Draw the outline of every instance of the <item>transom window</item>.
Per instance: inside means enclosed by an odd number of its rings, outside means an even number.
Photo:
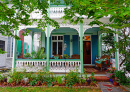
[[[61,36],[52,36],[52,55],[56,55],[57,54],[62,55],[63,53],[63,36],[59,35]]]
[[[91,39],[91,37],[89,36],[83,36],[83,40],[90,41]]]

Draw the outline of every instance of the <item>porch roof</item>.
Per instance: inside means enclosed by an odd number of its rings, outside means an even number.
[[[99,31],[100,27],[93,27],[88,29],[83,33],[85,34],[90,33],[94,33]]]
[[[27,29],[32,31],[30,32],[41,32],[45,33],[45,31],[40,30],[42,29],[34,28],[28,28]]]
[[[77,30],[69,27],[62,27],[58,29],[55,29],[51,32],[54,33],[68,33],[72,32],[76,33],[74,32],[78,33]]]

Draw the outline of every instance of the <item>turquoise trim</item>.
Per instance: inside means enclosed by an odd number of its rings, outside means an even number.
[[[16,61],[46,61],[46,59],[16,59]]]
[[[77,35],[72,35],[72,43],[73,47],[72,45],[73,54],[75,54],[79,55],[79,36]]]
[[[16,61],[46,61],[46,59],[16,59]],[[80,61],[80,59],[65,59],[67,60],[63,59],[51,59],[48,61]]]
[[[80,61],[80,59],[50,59],[50,61]]]
[[[67,46],[66,51],[64,51],[64,54],[68,54],[66,55],[70,56],[70,35],[64,35],[64,44],[66,42]],[[64,45],[63,46],[63,51],[64,49]]]
[[[91,39],[92,47],[91,45],[92,51],[92,57],[91,55],[92,59],[92,64],[96,63],[94,62],[96,58],[97,55],[98,57],[98,35],[93,35],[92,34]]]
[[[83,33],[86,34],[94,34],[92,33]]]

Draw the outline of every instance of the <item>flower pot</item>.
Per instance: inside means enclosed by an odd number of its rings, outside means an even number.
[[[106,77],[110,78],[110,76],[114,73],[108,73],[107,71],[106,76]]]
[[[116,86],[117,86],[118,83],[115,81],[113,81],[113,85]]]
[[[110,80],[110,81],[113,85],[113,80],[111,79]]]

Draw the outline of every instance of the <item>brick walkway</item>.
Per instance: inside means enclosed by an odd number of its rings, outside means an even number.
[[[101,88],[102,92],[128,92],[122,89],[118,86],[115,86],[109,82],[98,82],[99,87]]]

